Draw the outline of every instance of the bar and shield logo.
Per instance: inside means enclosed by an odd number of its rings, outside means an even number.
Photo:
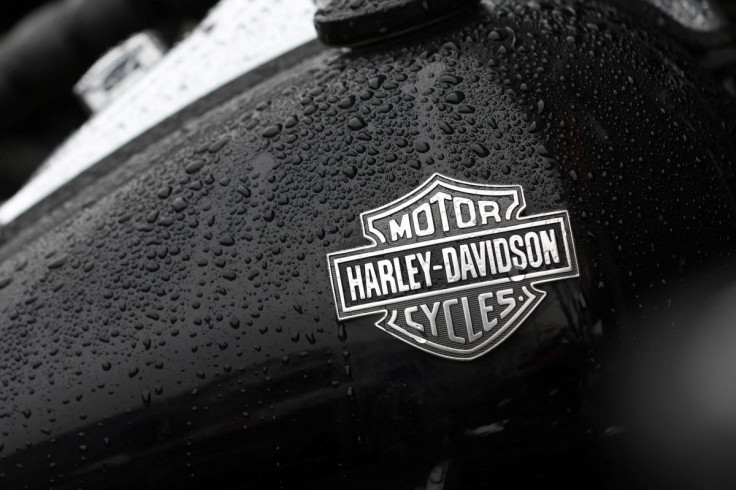
[[[530,216],[520,216],[526,206],[522,187],[486,185],[462,182],[436,174],[412,192],[384,206],[361,214],[363,235],[373,243],[364,247],[332,253],[327,256],[338,319],[344,320],[367,315],[377,315],[376,326],[406,343],[433,354],[455,360],[473,360],[487,353],[506,339],[525,321],[547,294],[533,286],[540,283],[578,277],[578,267],[568,213],[560,211]]]

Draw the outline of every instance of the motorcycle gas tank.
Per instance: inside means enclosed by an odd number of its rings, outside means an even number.
[[[487,2],[471,14],[385,45],[315,54],[188,122],[136,153],[67,203],[68,217],[54,225],[41,220],[6,244],[1,271],[0,471],[3,488],[271,488],[451,488],[520,487],[549,482],[589,486],[610,478],[628,478],[609,454],[621,443],[623,414],[611,406],[608,390],[622,375],[618,353],[639,338],[667,336],[678,327],[658,315],[671,307],[675,292],[697,283],[703,296],[726,287],[735,229],[733,107],[678,47],[620,9],[596,2]],[[470,183],[523,186],[528,215],[568,210],[580,277],[539,286],[547,297],[513,335],[491,352],[469,363],[443,359],[410,346],[375,327],[375,316],[337,321],[326,254],[367,245],[359,216],[409,193],[435,174]],[[676,304],[698,304],[695,292]]]

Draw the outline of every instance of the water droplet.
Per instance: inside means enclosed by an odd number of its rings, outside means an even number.
[[[276,124],[274,125],[268,126],[263,132],[263,136],[267,138],[271,138],[279,134],[282,128],[281,124]]]
[[[364,128],[366,125],[364,120],[360,117],[354,117],[350,119],[348,123],[348,127],[352,130],[358,130]]]
[[[444,100],[448,103],[453,104],[458,104],[465,100],[465,95],[463,92],[459,91],[453,91],[446,95]]]

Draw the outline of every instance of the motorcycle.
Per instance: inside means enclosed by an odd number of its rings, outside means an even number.
[[[544,0],[422,1],[336,1],[321,5],[313,19],[320,41],[310,40],[233,79],[100,157],[35,201],[6,211],[0,250],[0,485],[4,488],[416,488],[441,489],[561,487],[578,488],[727,488],[732,484],[736,394],[733,378],[733,262],[736,225],[733,30],[727,9],[709,1]]]

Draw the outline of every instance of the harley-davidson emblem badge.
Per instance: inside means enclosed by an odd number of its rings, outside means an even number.
[[[482,185],[458,181],[436,174],[412,192],[384,206],[361,214],[363,235],[373,243],[364,247],[328,254],[328,260],[338,319],[344,320],[367,315],[381,315],[376,326],[410,345],[439,356],[456,360],[472,360],[486,354],[510,336],[529,316],[545,297],[546,293],[536,288],[536,284],[578,277],[578,266],[567,210],[529,216],[520,216],[526,206],[522,186]]]

